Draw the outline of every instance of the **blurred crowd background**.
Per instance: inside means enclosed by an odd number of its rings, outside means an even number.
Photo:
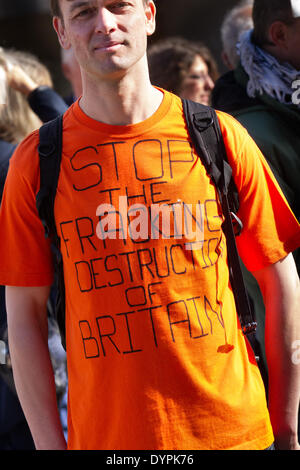
[[[251,44],[249,31],[252,27],[252,0],[155,0],[157,11],[157,32],[149,38],[148,56],[151,82],[182,97],[207,104],[233,115],[246,127],[266,157],[294,213],[299,220],[299,207],[300,104],[290,100],[294,96],[292,85],[300,76],[299,47],[300,35],[288,36],[291,42],[290,57],[285,56],[285,65],[279,64],[283,49],[276,47],[270,55]],[[65,111],[81,93],[81,80],[78,66],[71,52],[65,53],[61,50],[53,27],[48,0],[0,0],[0,73],[0,105],[5,103],[0,114],[0,203],[10,158],[17,144],[33,130]],[[16,395],[10,363],[6,362],[7,367],[0,366],[0,449],[33,449],[33,443]],[[67,438],[67,378],[65,358],[53,312],[54,301],[49,298],[49,347],[53,363],[59,406],[64,430]],[[263,300],[257,285],[250,273],[244,273],[258,324],[254,347],[261,359],[259,365],[267,392],[268,388],[268,373],[264,349],[264,309]],[[4,295],[4,287],[0,285],[0,340],[7,342],[7,331]],[[259,97],[248,93],[248,79],[246,73],[250,73],[251,83],[258,84]],[[259,13],[255,17],[263,29],[267,26]],[[300,249],[294,254],[300,274]],[[283,0],[278,0],[277,7],[282,10]],[[253,108],[260,104],[257,114],[253,113]],[[234,7],[239,7],[231,15],[227,16]],[[293,17],[299,22],[299,12]],[[247,31],[240,42],[240,34]],[[237,41],[241,55],[237,55]],[[288,21],[285,27],[293,28]],[[271,15],[275,11],[272,4]]]
[[[48,0],[0,0],[0,46],[7,48],[29,51],[36,56],[50,69],[55,89],[64,96],[69,94],[70,86],[62,74],[60,63],[60,51],[56,35],[52,27]],[[149,42],[151,44],[161,39],[172,36],[181,36],[191,40],[203,41],[210,50],[216,60],[220,73],[226,70],[221,58],[221,45],[220,28],[226,12],[236,4],[236,0],[155,0],[158,12],[157,30]],[[181,7],[184,1],[184,8]]]

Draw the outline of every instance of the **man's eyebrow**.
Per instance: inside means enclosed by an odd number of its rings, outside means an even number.
[[[72,11],[76,8],[83,6],[85,6],[91,3],[91,0],[85,0],[87,1],[81,0],[66,0],[67,2],[71,4],[70,9],[70,11]]]

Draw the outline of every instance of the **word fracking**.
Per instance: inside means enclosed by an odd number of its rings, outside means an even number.
[[[102,240],[109,239],[126,239],[146,241],[150,239],[183,239],[187,241],[186,246],[187,249],[195,249],[195,243],[198,249],[203,245],[204,235],[205,208],[203,204],[188,204],[180,200],[175,203],[167,204],[153,204],[149,207],[142,204],[136,204],[128,206],[127,196],[120,196],[118,210],[111,204],[102,204],[97,207],[96,214],[99,221],[96,228],[97,237]]]

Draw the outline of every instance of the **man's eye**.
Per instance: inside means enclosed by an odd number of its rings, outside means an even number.
[[[76,18],[82,18],[87,17],[92,15],[95,10],[95,8],[88,8],[84,9],[78,12],[73,16]]]

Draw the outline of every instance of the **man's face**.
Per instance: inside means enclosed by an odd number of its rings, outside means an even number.
[[[295,69],[300,71],[300,18],[296,18],[292,25],[288,26],[288,33],[286,46],[287,48],[287,57],[288,61]]]
[[[155,27],[155,6],[151,0],[146,7],[142,0],[131,0],[127,1],[113,0],[60,0],[62,19],[54,18],[54,26],[57,32],[62,47],[66,49],[72,47],[83,72],[92,75],[96,75],[102,79],[113,78],[133,67],[137,63],[146,56],[147,36],[153,34]]]

